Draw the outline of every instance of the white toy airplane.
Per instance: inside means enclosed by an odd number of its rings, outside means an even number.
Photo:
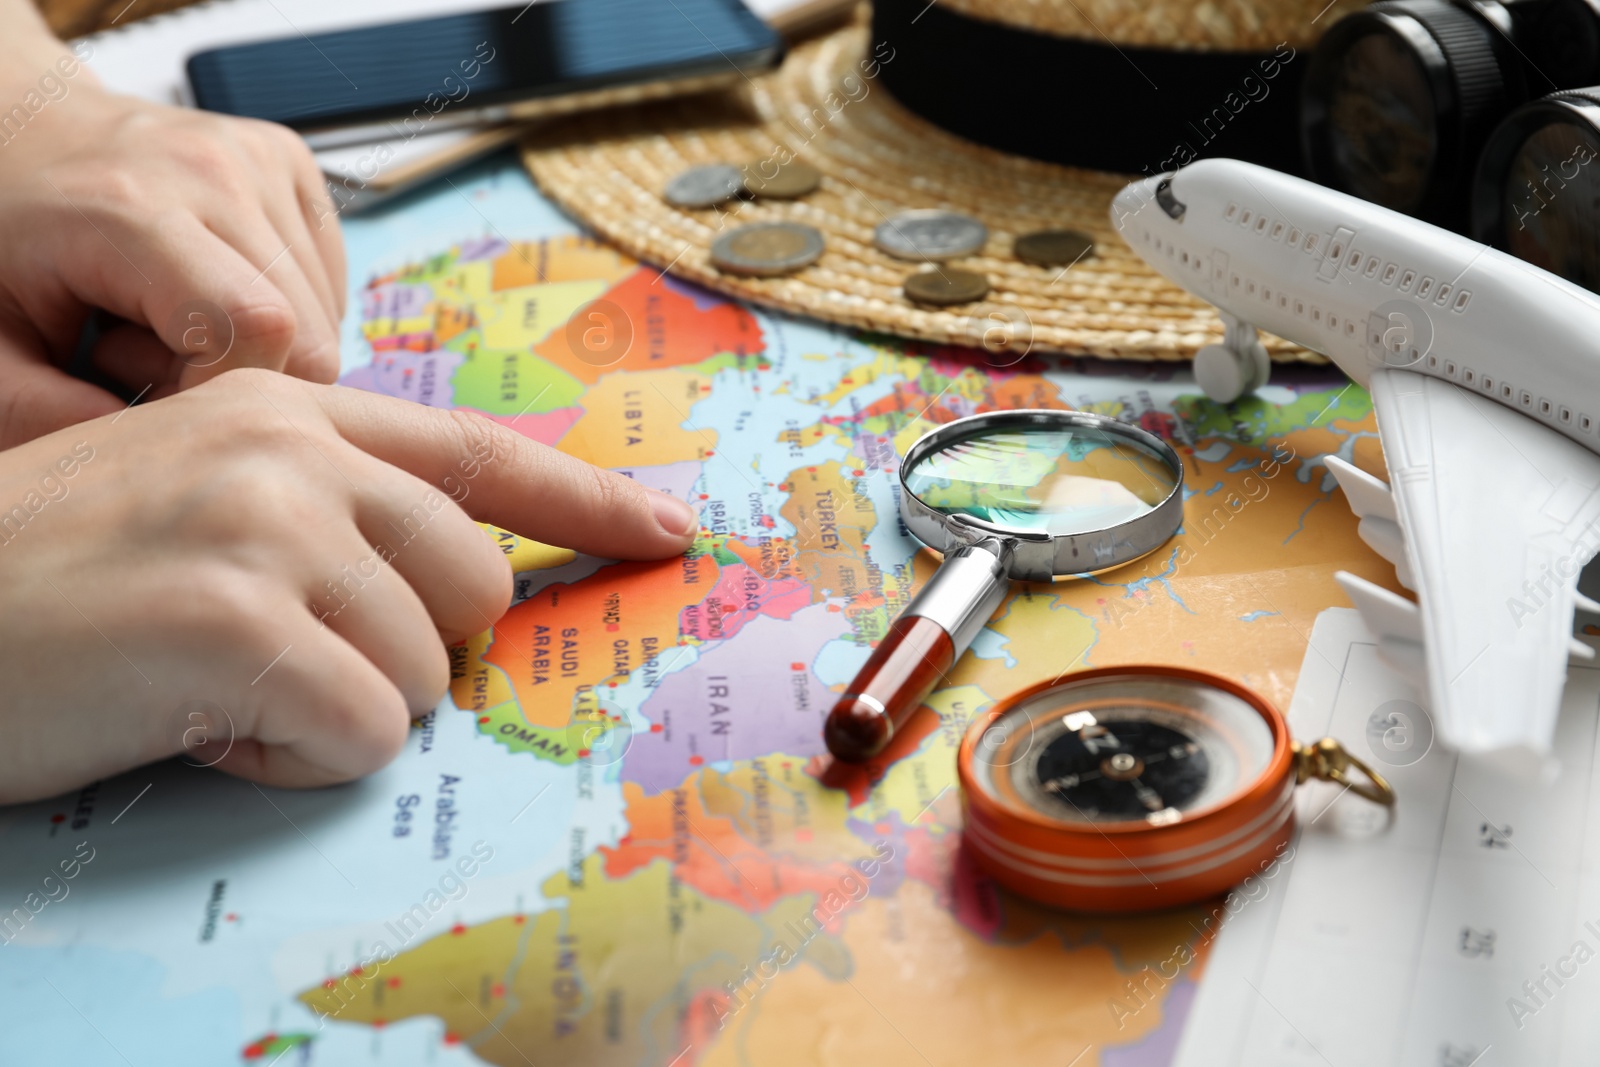
[[[1523,772],[1546,769],[1569,656],[1592,659],[1594,651],[1571,637],[1574,608],[1600,613],[1600,604],[1576,592],[1578,573],[1600,544],[1600,297],[1511,256],[1376,205],[1258,166],[1220,158],[1133,183],[1113,200],[1112,219],[1134,250],[1165,276],[1221,311],[1225,341],[1198,352],[1195,375],[1208,397],[1227,403],[1265,383],[1270,367],[1256,327],[1327,356],[1371,394],[1393,488],[1333,456],[1326,461],[1358,517],[1362,540],[1395,565],[1399,582],[1417,593],[1418,604],[1343,571],[1337,579],[1377,637],[1382,658],[1414,679],[1430,705],[1442,739],[1460,750],[1490,753]]]

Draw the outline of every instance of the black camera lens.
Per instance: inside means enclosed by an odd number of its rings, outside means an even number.
[[[1473,235],[1480,240],[1587,288],[1600,292],[1600,92],[1599,88],[1563,92],[1517,109],[1496,129],[1486,145],[1473,182],[1472,201]]]
[[[1384,0],[1334,23],[1315,50],[1308,66],[1302,102],[1302,140],[1308,170],[1322,184],[1434,222],[1464,228],[1467,214],[1464,175],[1468,171],[1484,138],[1507,109],[1527,97],[1523,65],[1509,34],[1516,27],[1507,6],[1483,0],[1469,7],[1438,0]]]

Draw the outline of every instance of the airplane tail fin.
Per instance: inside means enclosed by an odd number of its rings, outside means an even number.
[[[1421,694],[1429,692],[1420,611],[1416,604],[1365,579],[1344,571],[1335,573],[1336,580],[1359,612],[1368,628],[1378,639],[1378,653],[1386,663],[1412,680]]]
[[[1416,587],[1405,550],[1404,540],[1398,522],[1396,505],[1389,485],[1336,456],[1327,456],[1323,462],[1339,484],[1353,513],[1360,519],[1357,533],[1365,543],[1394,566],[1401,586],[1414,591]]]

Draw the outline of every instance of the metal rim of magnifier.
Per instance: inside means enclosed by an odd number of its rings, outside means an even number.
[[[1175,534],[1182,522],[1183,463],[1168,443],[1145,431],[1109,417],[1083,412],[1046,409],[1018,409],[969,416],[944,424],[915,441],[900,464],[901,514],[908,528],[923,543],[947,554],[953,548],[991,538],[1003,539],[1013,550],[1007,571],[1012,579],[1027,581],[1053,581],[1056,577],[1094,573],[1129,563],[1159,548]],[[907,485],[907,474],[929,453],[992,430],[1018,430],[1035,427],[1093,430],[1138,445],[1166,464],[1175,481],[1168,496],[1146,513],[1110,527],[1071,534],[1055,535],[993,523],[960,514],[946,514],[923,503]]]

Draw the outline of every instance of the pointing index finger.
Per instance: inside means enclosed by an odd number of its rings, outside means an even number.
[[[485,417],[470,412],[444,411],[348,388],[319,389],[315,395],[343,437],[362,450],[438,486],[474,518],[544,542],[616,559],[655,559],[676,555],[686,550],[699,526],[695,512],[684,502],[533,441]]]

